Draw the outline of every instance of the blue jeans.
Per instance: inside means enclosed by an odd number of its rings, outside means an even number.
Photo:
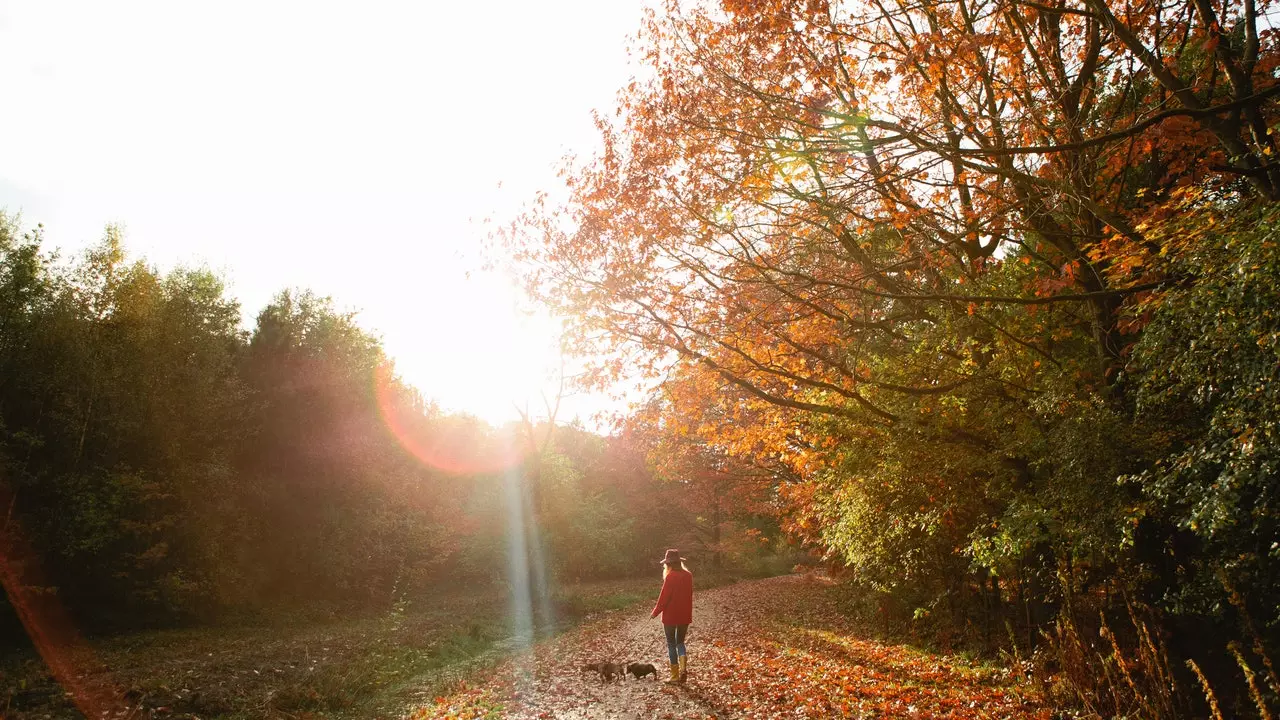
[[[686,648],[684,643],[688,628],[687,624],[683,625],[664,625],[666,637],[670,663],[674,665],[678,663],[678,656],[686,656]]]

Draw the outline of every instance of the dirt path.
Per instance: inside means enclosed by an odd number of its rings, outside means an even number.
[[[649,618],[648,608],[613,613],[505,663],[486,682],[449,698],[438,699],[433,707],[421,709],[415,718],[459,717],[548,718],[579,720],[613,718],[632,720],[666,717],[706,718],[715,714],[694,694],[662,682],[668,676],[666,651],[660,621]],[[652,663],[659,671],[659,677],[631,678],[606,683],[593,673],[579,670],[584,664],[597,662]],[[697,653],[704,635],[719,627],[716,598],[713,590],[695,599],[695,630],[689,639],[690,653]]]
[[[501,664],[487,680],[414,711],[412,718],[556,718],[565,720],[679,718],[1025,718],[1048,719],[1053,713],[1036,702],[1033,692],[998,669],[973,665],[962,658],[929,654],[908,647],[863,641],[835,610],[826,581],[812,576],[790,576],[733,585],[696,594],[694,621],[689,637],[690,679],[686,686],[672,686],[651,678],[605,683],[578,668],[590,662],[650,662],[663,673],[667,662],[660,623],[648,618],[648,608],[615,612]]]

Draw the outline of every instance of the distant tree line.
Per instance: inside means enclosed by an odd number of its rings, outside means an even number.
[[[144,261],[128,259],[119,232],[110,228],[102,242],[75,258],[61,258],[44,247],[40,227],[24,232],[13,218],[0,216],[0,504],[10,577],[56,599],[83,629],[124,628],[213,619],[231,614],[301,606],[351,610],[386,607],[397,600],[476,586],[500,591],[505,581],[508,524],[504,485],[533,459],[516,453],[505,468],[499,461],[521,445],[519,424],[497,429],[468,416],[445,414],[396,377],[378,340],[325,298],[307,292],[283,291],[258,314],[251,330],[242,329],[242,310],[218,276],[204,269],[181,268],[162,273]],[[554,576],[578,581],[649,572],[664,546],[688,541],[696,557],[728,557],[749,564],[762,553],[755,541],[734,549],[750,523],[776,531],[776,524],[743,510],[717,515],[720,527],[741,521],[715,546],[688,483],[656,473],[635,439],[601,437],[577,427],[562,427],[540,459],[547,555]],[[429,446],[459,462],[433,464],[410,450]]]

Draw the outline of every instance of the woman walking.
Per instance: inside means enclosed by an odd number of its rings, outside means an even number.
[[[667,642],[671,675],[668,683],[684,683],[687,678],[687,660],[685,640],[692,618],[693,600],[692,574],[684,565],[684,560],[676,549],[670,549],[665,552],[662,590],[650,617],[657,617],[661,613]]]

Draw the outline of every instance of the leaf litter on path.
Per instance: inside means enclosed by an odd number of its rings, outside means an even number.
[[[962,658],[932,654],[906,646],[880,643],[863,638],[834,607],[824,579],[813,575],[795,575],[736,584],[696,594],[694,621],[689,634],[689,683],[683,686],[665,685],[667,661],[661,625],[648,617],[647,608],[615,613],[537,646],[501,664],[490,678],[411,712],[412,720],[496,718],[585,720],[589,719],[824,718],[983,718],[1017,720],[1047,720],[1053,715],[1032,689],[990,669],[976,668]],[[579,670],[583,664],[598,662],[651,662],[662,677],[604,683],[597,675]]]

